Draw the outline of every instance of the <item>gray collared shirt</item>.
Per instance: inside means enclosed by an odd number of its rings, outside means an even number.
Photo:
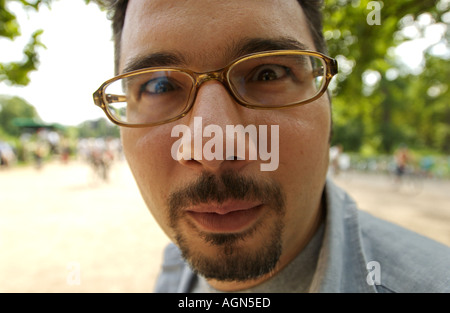
[[[450,292],[450,248],[444,245],[418,234],[378,218],[358,209],[355,203],[347,193],[328,180],[326,186],[327,211],[322,244],[317,260],[317,265],[309,288],[310,292],[428,292]],[[190,292],[197,277],[182,258],[178,249],[174,244],[169,244],[165,251],[162,269],[155,286],[155,292]]]

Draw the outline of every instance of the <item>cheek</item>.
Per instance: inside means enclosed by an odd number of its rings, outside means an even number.
[[[293,168],[297,168],[299,167],[304,169],[313,168],[320,165],[325,166],[322,164],[324,159],[327,159],[329,143],[329,127],[325,127],[323,128],[318,125],[299,125],[295,129],[285,128],[284,132],[280,131],[280,163],[286,162],[286,166]]]
[[[170,136],[170,130],[165,127],[157,127],[159,128],[137,129],[122,129],[121,134],[123,147],[125,156],[145,202],[154,216],[159,219],[160,212],[156,212],[156,208],[160,208],[164,207],[164,199],[168,196],[164,193],[169,189],[169,177],[172,177],[171,170],[175,161],[171,158],[170,150],[172,143],[175,139]]]
[[[316,164],[323,162],[323,158],[327,158],[328,153],[330,129],[331,125],[330,108],[328,102],[321,101],[300,107],[296,111],[295,108],[290,112],[286,111],[284,121],[280,121],[280,161],[288,163],[287,166],[294,167],[301,166],[307,168]]]
[[[285,237],[284,235],[285,245],[294,247],[299,245],[298,240],[309,231],[320,203],[328,167],[329,140],[330,126],[330,110],[328,105],[320,105],[315,105],[293,112],[285,119],[285,123],[280,125],[280,166],[276,175],[282,185],[286,195]]]
[[[124,129],[121,132],[122,141],[125,155],[133,172],[138,175],[147,173],[154,175],[156,172],[159,163],[166,162],[166,155],[170,155],[170,132],[168,133],[162,132],[156,129],[147,130],[141,129]],[[145,169],[144,173],[140,172]]]
[[[287,112],[287,117],[284,123],[280,124],[280,144],[279,151],[281,177],[285,180],[285,188],[294,194],[319,190],[325,179],[328,166],[329,138],[330,130],[330,110],[329,105],[326,101],[313,103],[315,105],[301,107],[292,112]]]

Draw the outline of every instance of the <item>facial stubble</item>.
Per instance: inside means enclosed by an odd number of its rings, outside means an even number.
[[[170,194],[169,199],[169,215],[170,225],[175,235],[175,241],[181,251],[183,258],[187,260],[193,270],[207,279],[215,279],[221,281],[245,281],[258,278],[272,271],[275,267],[280,257],[282,250],[282,235],[284,227],[285,205],[285,197],[279,184],[275,182],[259,181],[230,171],[218,176],[205,172],[194,182]],[[263,203],[263,218],[258,219],[250,228],[238,233],[212,233],[199,230],[189,219],[185,218],[185,208],[189,206],[204,203],[222,203],[228,199],[247,200],[257,200]],[[211,254],[207,254],[204,250],[215,251]]]

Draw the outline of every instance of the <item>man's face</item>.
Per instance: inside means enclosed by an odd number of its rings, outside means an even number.
[[[321,205],[321,199],[328,163],[330,123],[330,106],[326,96],[303,106],[278,110],[254,110],[243,107],[236,103],[220,82],[211,79],[200,87],[192,109],[185,117],[174,122],[147,128],[122,128],[122,137],[125,154],[147,206],[165,232],[180,248],[192,266],[218,286],[225,282],[244,283],[264,279],[280,269],[296,256],[311,237],[317,226]],[[128,7],[121,41],[120,72],[137,59],[153,55],[169,54],[179,57],[174,66],[186,67],[198,73],[220,69],[248,51],[276,49],[276,42],[295,42],[314,51],[314,46],[303,11],[297,1],[250,0],[206,1],[130,0]],[[193,133],[202,131],[194,120],[200,117],[203,129],[209,125],[219,125],[225,134],[227,125],[242,125],[267,126],[268,149],[278,149],[279,163],[275,171],[261,171],[261,159],[242,158],[226,155],[225,143],[223,160],[201,158],[202,148],[210,138],[204,138],[200,145],[192,143],[191,158],[174,159],[171,154],[172,147],[179,138],[170,136],[175,125],[186,125]],[[277,147],[270,140],[275,125],[279,126],[279,142]],[[265,44],[249,48],[245,43],[257,41]],[[166,57],[164,66],[172,65]]]

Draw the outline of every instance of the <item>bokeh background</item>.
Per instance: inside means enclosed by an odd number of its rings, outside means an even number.
[[[114,75],[112,33],[105,8],[92,0],[2,0],[0,7],[0,292],[151,292],[161,261],[161,254],[168,241],[145,207],[122,154],[118,128],[107,121],[100,109],[93,104],[92,94],[102,82]],[[330,178],[351,192],[362,209],[435,239],[450,246],[450,92],[448,83],[450,75],[450,0],[404,0],[396,1],[326,0],[324,10],[324,32],[330,55],[339,61],[339,73],[331,83],[334,131],[330,153]],[[395,171],[400,161],[405,165],[405,174],[399,177]]]

